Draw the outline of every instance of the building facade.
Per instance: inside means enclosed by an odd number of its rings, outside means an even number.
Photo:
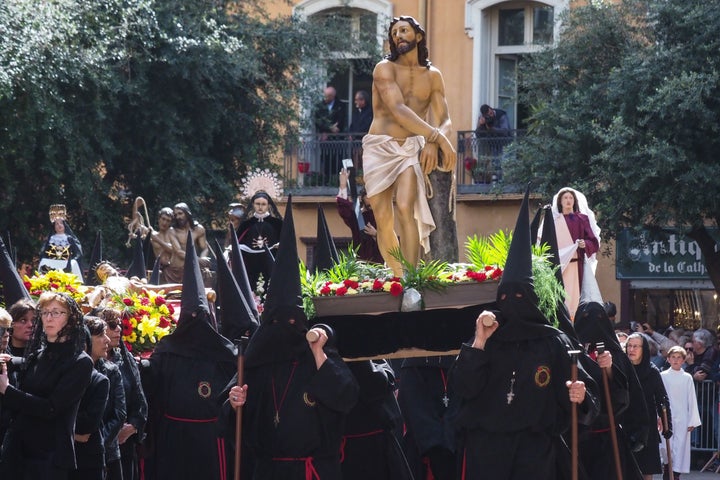
[[[526,1],[474,0],[302,0],[286,4],[282,2],[269,4],[269,10],[275,14],[298,14],[307,18],[331,14],[346,17],[348,31],[353,35],[374,35],[387,52],[387,29],[392,16],[413,15],[426,29],[430,61],[443,72],[450,115],[458,141],[458,182],[471,184],[478,178],[463,171],[462,161],[469,159],[474,163],[482,156],[474,144],[471,148],[462,140],[464,131],[470,134],[475,128],[481,105],[486,104],[506,111],[513,129],[523,129],[529,107],[518,101],[516,74],[518,66],[527,54],[553,44],[559,33],[561,13],[570,6],[568,0]],[[615,242],[602,241],[597,276],[604,300],[618,304],[618,322],[648,322],[661,331],[669,325],[697,328],[703,326],[715,330],[718,324],[717,297],[706,275],[701,271],[691,278],[660,271],[651,278],[645,278],[623,265],[627,245],[621,240],[621,253],[615,254]],[[457,211],[458,238],[461,261],[465,238],[474,235],[489,235],[500,229],[510,229],[514,226],[520,195],[496,195],[486,191],[459,188]],[[305,252],[315,237],[315,205],[326,202],[325,211],[332,212],[333,195],[301,195],[294,197],[298,218],[299,252]],[[356,90],[370,91],[372,79],[369,73],[349,69],[323,78],[322,70],[317,78],[319,99],[323,87],[328,84],[335,86],[340,100],[351,106]],[[349,232],[338,216],[329,214],[328,220],[333,235],[338,238],[347,237]],[[549,203],[550,199],[537,199],[537,203]],[[481,181],[491,182],[490,175]]]

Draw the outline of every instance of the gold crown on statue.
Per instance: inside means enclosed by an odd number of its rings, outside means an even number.
[[[258,192],[263,190],[272,198],[278,202],[283,196],[283,187],[282,182],[278,177],[277,173],[272,172],[268,169],[261,169],[257,168],[247,174],[243,182],[242,191],[245,198],[250,198]]]
[[[52,204],[49,209],[49,213],[50,223],[54,223],[56,219],[60,218],[61,219],[67,219],[67,212],[65,204]]]

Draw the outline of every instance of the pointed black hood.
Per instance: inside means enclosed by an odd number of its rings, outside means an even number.
[[[236,231],[231,224],[229,226],[231,243],[230,264],[230,268],[243,295],[255,318],[259,321],[260,315],[258,311],[253,288],[250,283],[246,267],[241,253]]]
[[[333,264],[338,262],[338,257],[337,250],[329,230],[322,206],[318,204],[317,213],[317,244],[315,249],[314,264],[311,271],[325,271],[331,269]]]
[[[88,280],[88,285],[98,285],[101,283],[98,279],[95,272],[96,267],[102,262],[103,258],[103,245],[102,232],[98,231],[96,234],[96,238],[91,252],[89,268],[90,268],[90,274]]]
[[[193,240],[192,233],[188,231],[186,243],[184,268],[183,273],[183,286],[181,298],[181,312],[180,323],[185,318],[193,317],[196,312],[202,311],[206,314],[209,313],[209,308],[202,275]]]
[[[2,292],[3,298],[6,308],[8,308],[19,300],[31,298],[23,282],[18,273],[7,249],[1,237],[0,240],[0,283],[2,283]]]
[[[132,262],[127,271],[126,276],[129,278],[135,276],[141,280],[146,279],[147,277],[145,261],[143,240],[138,232],[135,236],[134,257]]]
[[[148,282],[149,284],[154,285],[159,285],[160,283],[160,256],[158,256],[155,260],[151,274],[151,276]]]
[[[530,225],[530,234],[531,244],[534,245],[538,237],[538,234],[540,223],[544,209],[544,207],[540,207],[536,212]]]
[[[176,330],[170,335],[164,337],[158,344],[153,355],[158,354],[170,353],[189,358],[209,358],[220,362],[233,361],[237,354],[237,349],[229,340],[218,333],[211,324],[210,312],[204,286],[201,272],[191,232],[188,232],[184,269],[180,316]]]
[[[249,336],[258,328],[258,320],[246,300],[233,274],[224,259],[221,245],[215,240],[213,247],[217,260],[217,283],[220,318],[220,333],[234,342],[244,336]]]
[[[248,368],[279,361],[291,360],[309,352],[309,347],[305,337],[308,327],[308,321],[303,311],[299,267],[292,208],[292,198],[289,197],[280,238],[279,250],[269,283],[268,291],[264,306],[261,325],[251,338],[246,351],[245,363]]]
[[[493,337],[498,335],[498,339],[513,341],[558,334],[558,330],[550,326],[548,320],[538,308],[538,298],[534,290],[532,270],[532,262],[528,200],[529,196],[529,184],[523,199],[513,235],[502,277],[497,291],[497,306],[500,311],[501,321],[501,326]]]
[[[292,197],[289,196],[280,237],[280,244],[271,276],[271,280],[269,284],[262,317],[263,324],[271,321],[278,310],[284,308],[302,308],[302,297],[296,240],[292,208]]]

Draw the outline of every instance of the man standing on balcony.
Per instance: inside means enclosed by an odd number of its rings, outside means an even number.
[[[321,161],[324,177],[323,183],[328,184],[340,170],[340,152],[342,147],[338,141],[336,136],[332,135],[344,131],[345,127],[346,111],[341,102],[336,97],[337,93],[335,88],[331,86],[327,86],[324,90],[324,94],[323,101],[316,106],[314,114],[314,119],[316,128],[319,138]]]
[[[355,93],[354,100],[354,107],[352,110],[352,115],[351,122],[348,128],[348,133],[353,136],[348,139],[352,141],[352,158],[354,165],[354,169],[350,172],[353,174],[359,170],[362,171],[362,154],[361,141],[368,132],[373,119],[373,112],[371,104],[370,94],[364,90],[359,90]]]
[[[435,169],[445,172],[453,171],[456,164],[456,151],[448,139],[451,129],[442,73],[429,62],[425,31],[414,18],[407,16],[393,18],[389,30],[390,54],[376,65],[373,74],[372,97],[374,116],[369,132],[363,139],[363,166],[367,193],[377,221],[378,243],[384,259],[396,275],[402,276],[402,265],[389,253],[399,246],[404,258],[413,265],[418,261],[420,244],[427,253],[430,249],[429,235],[436,227],[427,202],[425,184],[428,175]],[[400,230],[400,244],[394,229],[395,218],[393,195],[396,203]]]
[[[476,131],[478,136],[492,132],[499,135],[506,135],[511,128],[507,114],[504,110],[491,108],[488,104],[483,104],[480,109],[481,114],[478,120]]]

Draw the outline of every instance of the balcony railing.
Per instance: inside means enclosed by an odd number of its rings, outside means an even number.
[[[507,130],[502,132],[492,131],[485,132],[465,131],[459,131],[457,141],[458,163],[457,180],[459,185],[496,185],[503,177],[503,166],[512,160],[507,147],[525,134],[526,130]]]
[[[315,134],[304,134],[295,140],[285,141],[283,174],[287,190],[299,195],[335,195],[338,182],[338,175],[343,166],[343,159],[351,160],[356,171],[356,175],[362,172],[362,133],[342,133],[325,137]],[[506,151],[508,145],[524,134],[525,130],[512,130],[501,133],[493,132],[478,135],[473,131],[458,131],[456,148],[458,155],[457,178],[460,193],[487,190],[502,179],[502,170],[505,163],[512,160]]]

